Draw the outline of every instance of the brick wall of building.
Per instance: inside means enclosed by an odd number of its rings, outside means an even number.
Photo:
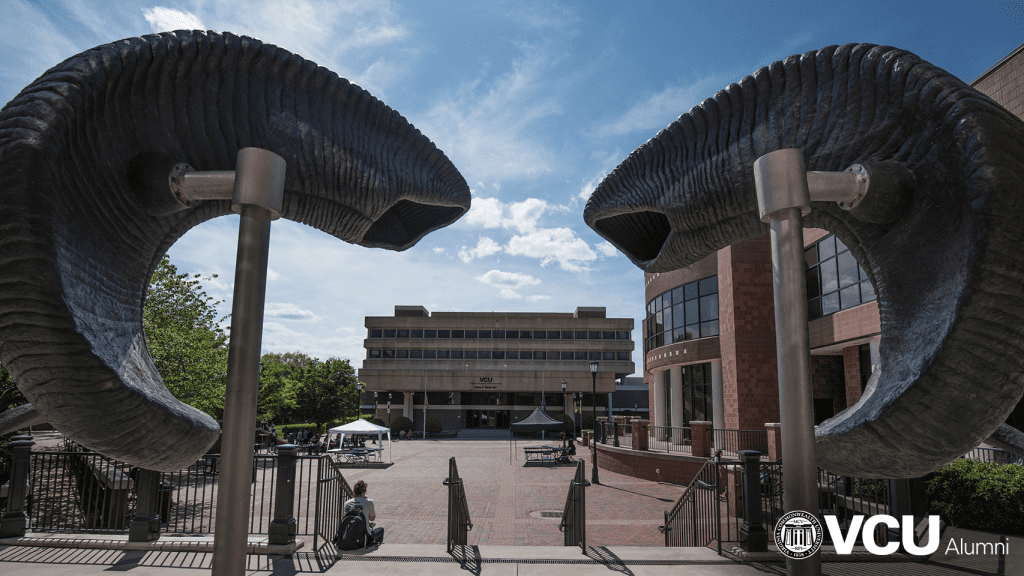
[[[861,386],[860,355],[859,346],[851,346],[843,349],[844,383],[847,406],[853,406],[860,398],[862,394]]]
[[[735,361],[723,361],[722,373],[724,397],[725,425],[726,429],[761,429],[765,422],[779,421],[779,409],[770,241],[767,235],[743,242],[718,252],[720,346],[722,358]]]
[[[655,453],[618,448],[598,444],[598,467],[603,470],[651,481],[685,485],[689,484],[707,459]]]
[[[813,390],[813,398],[818,399],[832,399],[833,412],[837,413],[846,408],[846,385],[844,371],[844,357],[840,355],[814,355],[811,362]]]

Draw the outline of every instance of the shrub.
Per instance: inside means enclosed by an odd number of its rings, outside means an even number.
[[[426,432],[429,434],[437,434],[443,431],[443,427],[440,419],[435,416],[428,416],[426,423]]]
[[[387,425],[385,421],[379,418],[371,418],[373,419],[369,419],[370,423],[380,426],[384,426],[386,427]]]
[[[565,432],[572,433],[575,429],[575,425],[572,416],[563,413],[556,419],[560,420],[564,423],[565,427]]]
[[[927,492],[930,505],[929,514],[938,514],[946,522],[961,528],[1016,535],[1024,535],[1024,468],[1018,465],[989,463],[966,459],[959,459],[939,470],[927,483]]]
[[[390,426],[390,429],[393,436],[397,436],[400,431],[404,431],[408,432],[412,430],[413,423],[408,417],[400,416],[393,419]]]

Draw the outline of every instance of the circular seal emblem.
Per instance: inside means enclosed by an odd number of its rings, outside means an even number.
[[[777,523],[774,533],[775,542],[780,552],[789,558],[800,559],[810,557],[819,549],[822,541],[823,533],[821,524],[812,513],[796,510],[783,515]]]

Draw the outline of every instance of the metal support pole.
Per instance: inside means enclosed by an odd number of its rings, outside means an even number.
[[[810,367],[810,356],[803,239],[802,216],[810,211],[810,198],[802,149],[786,149],[766,154],[755,162],[754,169],[761,220],[769,222],[771,236],[778,372],[783,448],[783,472],[786,484],[784,495],[785,512],[799,510],[818,515],[817,474],[814,445],[813,394]],[[821,576],[821,555],[819,551],[806,559],[787,559],[787,573],[791,576]]]
[[[31,436],[14,436],[10,445],[12,449],[12,466],[8,489],[7,510],[0,518],[0,537],[6,538],[13,537],[20,537],[25,536],[29,519],[26,510],[26,501],[28,494],[28,480],[30,471],[31,447],[35,444]]]
[[[600,484],[599,477],[597,459],[597,439],[596,434],[598,427],[598,423],[596,415],[596,370],[592,372],[592,411],[594,436],[593,441],[592,468],[592,476],[591,480],[592,484]]]
[[[768,535],[763,525],[763,512],[761,502],[760,459],[761,453],[753,450],[741,450],[739,454],[743,460],[742,467],[742,477],[743,511],[744,521],[740,527],[740,540],[748,552],[763,552],[767,550]]]
[[[217,518],[211,571],[219,576],[243,576],[246,566],[249,503],[254,457],[253,447],[255,430],[259,367],[264,311],[271,220],[279,216],[282,202],[285,171],[285,161],[279,156],[266,150],[247,148],[239,150],[232,208],[240,212],[239,235],[232,312],[232,327],[230,340],[222,438],[221,472],[218,489]]]
[[[296,465],[296,458],[300,446],[290,444],[278,446],[276,492],[274,505],[273,518],[270,524],[268,542],[270,544],[289,544],[295,541],[297,523],[293,514],[294,508]]]

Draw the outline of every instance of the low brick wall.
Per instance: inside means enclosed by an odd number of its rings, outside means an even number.
[[[645,451],[635,451],[624,446],[617,448],[610,445],[598,445],[598,467],[603,470],[651,481],[685,485],[689,484],[707,459],[688,456]]]

